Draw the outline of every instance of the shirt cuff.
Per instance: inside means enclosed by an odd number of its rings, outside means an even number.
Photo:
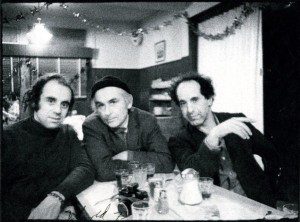
[[[134,156],[133,151],[129,151],[128,149],[127,153],[128,151],[128,161],[132,161],[133,159],[133,154]]]
[[[219,145],[215,146],[212,145],[207,142],[207,136],[204,140],[204,144],[212,151],[217,151],[221,149],[222,145],[221,141],[219,141]]]

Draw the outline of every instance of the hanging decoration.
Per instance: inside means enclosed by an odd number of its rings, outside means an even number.
[[[75,11],[76,12],[72,12],[72,15],[80,21],[78,22],[84,23],[85,25],[95,29],[101,32],[108,33],[121,36],[127,36],[135,38],[135,37],[147,34],[152,31],[158,31],[164,28],[164,27],[171,26],[175,20],[182,18],[187,18],[188,16],[187,12],[179,13],[175,14],[172,19],[165,21],[162,22],[162,24],[154,26],[144,27],[138,28],[137,30],[129,31],[117,31],[111,28],[104,26],[102,26],[89,20],[86,16],[80,13]],[[59,5],[65,10],[69,10],[67,4],[63,3]]]
[[[60,7],[64,10],[68,11],[77,19],[86,26],[90,26],[89,27],[105,33],[113,34],[113,35],[134,37],[142,35],[147,34],[152,31],[158,31],[168,26],[172,26],[174,21],[180,19],[186,19],[188,18],[188,14],[187,12],[183,12],[174,14],[172,19],[165,21],[164,20],[161,24],[153,26],[146,27],[142,27],[135,30],[127,31],[117,31],[111,28],[106,26],[102,26],[94,22],[90,21],[90,19],[84,15],[76,11],[71,11],[69,10],[69,6],[65,3],[60,3]],[[10,21],[14,21],[20,22],[21,19],[25,19],[31,16],[35,16],[37,13],[41,13],[44,9],[48,9],[51,5],[53,3],[44,3],[41,5],[35,6],[27,13],[20,13],[14,17],[9,18],[5,17],[3,19],[3,23],[10,23]]]
[[[11,21],[15,21],[19,22],[22,19],[26,20],[25,19],[31,16],[35,16],[35,14],[40,12],[46,8],[47,10],[49,6],[49,5],[53,3],[45,3],[40,5],[40,3],[38,3],[38,7],[34,6],[33,9],[32,9],[25,13],[19,12],[20,13],[13,17],[4,17],[3,19],[4,23],[10,23]]]
[[[247,3],[243,5],[243,8],[240,15],[236,17],[231,25],[226,27],[221,33],[213,34],[209,34],[202,31],[198,29],[197,25],[193,24],[189,24],[190,27],[193,32],[200,37],[204,38],[208,40],[221,40],[230,35],[235,34],[235,30],[238,29],[240,29],[243,24],[244,24],[246,20],[255,10],[255,6],[248,3]]]
[[[69,6],[65,3],[60,3],[59,5],[62,9],[68,11],[80,22],[89,27],[101,32],[121,36],[127,36],[135,38],[139,36],[164,29],[165,27],[172,26],[175,20],[184,19],[188,26],[194,33],[200,37],[210,40],[221,40],[230,35],[234,34],[236,29],[239,29],[244,24],[246,20],[255,10],[255,8],[264,8],[270,3],[245,3],[241,12],[239,16],[235,17],[235,18],[231,25],[225,27],[221,33],[214,34],[206,33],[198,29],[197,24],[191,23],[188,19],[188,15],[187,11],[175,13],[170,19],[162,22],[161,24],[152,26],[145,27],[141,27],[135,30],[127,31],[117,31],[112,28],[106,26],[102,26],[92,21],[84,15],[76,11],[70,11]],[[40,3],[37,7],[35,6],[27,13],[20,13],[16,16],[11,18],[4,17],[2,21],[5,23],[9,23],[14,20],[19,22],[29,16],[34,16],[38,13],[41,13],[44,9],[48,9],[52,3],[45,3],[40,6]],[[292,5],[291,2],[288,6]]]

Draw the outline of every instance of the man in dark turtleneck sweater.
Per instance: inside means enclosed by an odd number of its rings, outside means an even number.
[[[55,75],[40,78],[26,95],[27,97],[26,102],[32,113],[31,117],[23,120],[4,129],[2,139],[2,147],[1,151],[2,159],[2,167],[1,171],[2,175],[2,207],[1,212],[3,221],[9,220],[40,219],[57,219],[65,202],[92,184],[94,177],[94,170],[90,162],[84,149],[78,140],[75,131],[67,125],[61,124],[74,102],[74,94],[71,88],[61,76]]]

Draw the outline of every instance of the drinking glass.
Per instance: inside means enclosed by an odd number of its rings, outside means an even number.
[[[128,164],[128,168],[131,174],[132,172],[133,174],[133,170],[136,169],[140,168],[141,164],[137,161],[130,161]]]
[[[156,195],[158,197],[159,190],[161,189],[163,185],[163,181],[162,178],[149,178],[148,180],[149,186],[150,196],[153,200],[154,199]]]
[[[147,168],[141,166],[141,167],[134,169],[133,170],[133,176],[134,182],[138,183],[140,188],[143,188],[147,180]]]
[[[199,180],[199,188],[202,193],[202,197],[205,201],[205,199],[209,199],[211,195],[212,191],[213,181],[213,179],[209,177],[200,177]]]
[[[145,163],[144,166],[145,167],[147,168],[147,179],[148,179],[154,176],[155,172],[155,164],[153,163]]]
[[[148,201],[139,201],[132,203],[132,216],[133,220],[145,220],[149,219],[149,205]]]
[[[125,186],[129,184],[131,180],[132,176],[130,175],[128,170],[126,169],[117,169],[115,172],[115,174],[117,182],[117,186],[120,191],[124,185]]]

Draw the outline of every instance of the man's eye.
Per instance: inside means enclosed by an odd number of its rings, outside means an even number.
[[[117,102],[117,100],[113,100],[109,102],[112,104],[116,104]]]
[[[96,108],[101,108],[105,105],[98,103],[97,103],[96,106]]]
[[[200,98],[192,98],[192,102],[197,102],[199,99]]]
[[[182,106],[186,104],[185,102],[179,102],[179,105]]]
[[[69,107],[69,103],[68,102],[64,102],[60,105],[63,106],[61,107],[65,109]]]
[[[55,101],[55,99],[53,98],[49,98],[47,99],[49,103],[54,103]]]

